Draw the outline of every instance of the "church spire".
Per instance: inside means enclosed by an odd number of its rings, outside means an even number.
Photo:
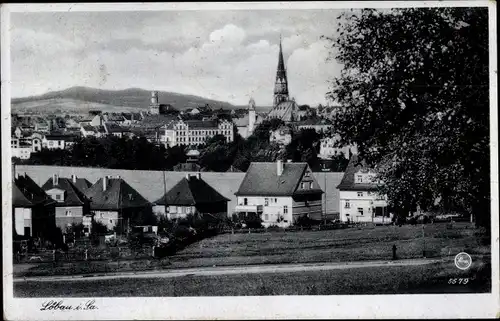
[[[280,34],[279,50],[278,65],[277,69],[275,85],[274,90],[274,99],[273,106],[277,105],[281,102],[288,100],[288,87],[286,71],[283,57],[282,46],[282,39]]]

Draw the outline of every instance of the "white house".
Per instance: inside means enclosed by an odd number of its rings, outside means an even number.
[[[292,225],[302,216],[308,216],[322,213],[322,196],[323,192],[307,163],[296,163],[279,161],[275,163],[264,163],[257,162],[251,163],[243,180],[236,194],[237,198],[237,205],[234,210],[242,218],[252,213],[260,217],[264,226],[276,225],[284,227]]]
[[[392,219],[387,207],[387,197],[378,193],[378,186],[383,183],[376,178],[378,173],[358,161],[358,155],[352,155],[341,182],[338,186],[340,196],[339,198],[340,220],[346,222],[361,222],[386,223],[390,223]]]

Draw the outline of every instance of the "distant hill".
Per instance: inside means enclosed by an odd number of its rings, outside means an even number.
[[[137,88],[133,88],[122,90],[105,90],[86,87],[73,87],[60,91],[54,91],[42,95],[19,98],[12,99],[12,109],[16,110],[18,106],[24,109],[28,106],[39,109],[41,106],[36,102],[41,102],[45,109],[51,105],[46,102],[64,100],[79,101],[87,103],[94,103],[98,105],[120,107],[128,107],[140,109],[147,109],[150,103],[151,91]],[[223,108],[224,109],[232,109],[237,108],[233,105],[225,102],[214,100],[192,95],[187,95],[169,92],[163,92],[159,91],[159,97],[160,103],[173,105],[177,109],[182,110],[208,104],[215,109]]]

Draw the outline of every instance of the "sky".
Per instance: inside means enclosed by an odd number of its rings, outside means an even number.
[[[246,105],[251,97],[255,99],[257,105],[272,106],[273,90],[278,60],[279,42],[281,33],[290,94],[299,104],[317,105],[326,103],[325,95],[329,90],[329,80],[340,74],[341,65],[328,58],[330,50],[329,43],[321,39],[321,35],[334,36],[337,28],[336,18],[340,10],[316,10],[154,11],[126,12],[45,12],[11,13],[11,94],[13,98],[42,94],[49,91],[60,90],[74,86],[85,86],[104,89],[140,88],[190,94],[228,102],[237,105]]]

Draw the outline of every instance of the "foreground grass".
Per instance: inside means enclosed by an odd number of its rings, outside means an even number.
[[[215,276],[188,276],[173,278],[122,279],[110,280],[96,280],[61,282],[38,282],[34,281],[14,283],[14,296],[19,297],[104,297],[111,296],[126,297],[135,296],[147,297],[166,296],[170,297],[181,296],[251,296],[274,295],[333,295],[356,294],[414,294],[437,293],[474,293],[491,291],[490,273],[491,269],[488,263],[477,262],[467,271],[461,271],[455,268],[453,262],[417,266],[356,268],[341,270],[283,273],[248,274]],[[466,285],[448,285],[449,278],[470,278]]]
[[[42,263],[26,268],[14,266],[14,277],[33,276],[66,275],[171,269],[182,268],[266,264],[328,262],[344,262],[370,260],[392,260],[392,246],[396,245],[398,259],[422,258],[424,254],[428,258],[443,258],[464,251],[472,255],[490,255],[489,245],[469,223],[456,223],[452,229],[448,229],[447,224],[427,224],[423,232],[421,226],[383,226],[364,229],[352,228],[340,230],[290,232],[278,232],[243,234],[225,234],[203,240],[192,245],[166,260],[102,261],[66,263],[57,265],[50,263]]]

